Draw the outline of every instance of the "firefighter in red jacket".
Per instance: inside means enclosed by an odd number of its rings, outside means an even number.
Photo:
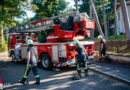
[[[35,84],[38,84],[39,86],[40,82],[40,77],[37,70],[37,62],[38,58],[37,60],[37,54],[35,48],[33,46],[33,41],[29,38],[27,41],[28,46],[27,51],[27,63],[23,78],[20,82],[20,83],[24,84],[28,83],[27,82],[28,75],[32,68],[32,70],[36,80]]]

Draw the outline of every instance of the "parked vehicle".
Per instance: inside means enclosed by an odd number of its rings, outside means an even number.
[[[89,19],[89,18],[86,13],[71,12],[68,14],[62,15],[46,19],[30,23],[22,26],[18,26],[12,29],[13,31],[17,33],[9,34],[9,46],[8,44],[9,50],[9,54],[12,58],[12,61],[23,61],[27,59],[27,50],[26,37],[30,36],[34,42],[34,47],[36,48],[38,56],[41,62],[42,67],[46,69],[50,69],[53,67],[62,67],[74,64],[76,63],[76,58],[77,52],[73,50],[75,50],[75,45],[73,44],[73,40],[77,39],[80,40],[84,40],[86,36],[90,36],[90,30],[94,30],[95,28],[95,24],[94,20]],[[52,34],[47,36],[47,42],[45,43],[39,43],[35,41],[35,35],[31,32],[36,32],[50,30],[50,29],[52,30],[53,28],[54,32]],[[93,50],[93,46],[94,42],[92,41],[80,41],[84,46],[88,55],[88,59],[92,59],[94,51]]]

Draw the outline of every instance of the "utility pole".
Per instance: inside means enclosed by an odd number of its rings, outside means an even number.
[[[108,32],[106,19],[105,8],[104,4],[104,0],[102,0],[102,2],[103,14],[104,24],[105,36],[106,40],[108,40]]]
[[[114,30],[114,34],[115,36],[117,32],[117,28],[116,19],[117,21],[116,16],[116,12],[117,0],[114,0],[114,28],[115,26]]]
[[[92,0],[89,1],[91,1],[91,5],[93,10],[95,19],[96,19],[96,25],[97,23],[98,30],[100,34],[101,36],[102,34],[103,38],[105,38],[100,24],[99,21],[95,7]]]
[[[92,5],[90,0],[89,1],[89,15],[92,19],[92,13],[93,9],[92,11]]]
[[[89,1],[89,16],[92,18],[94,18],[93,15],[92,5],[90,0]],[[94,40],[94,30],[90,30],[90,35],[92,40]],[[95,0],[93,0],[94,4],[95,6]]]
[[[130,48],[130,24],[129,19],[128,12],[126,4],[126,1],[124,0],[120,0],[121,8],[124,22],[125,29],[127,41],[127,47]]]

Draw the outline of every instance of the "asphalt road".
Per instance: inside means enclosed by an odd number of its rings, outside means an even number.
[[[65,70],[57,72],[55,71],[48,71],[41,69],[43,68],[38,68],[38,71],[40,75],[41,79],[41,85],[34,85],[35,80],[33,75],[32,72],[29,75],[29,84],[27,85],[21,85],[21,84],[17,82],[22,78],[25,67],[25,64],[23,63],[19,64],[9,63],[11,62],[6,62],[1,64],[0,65],[0,76],[2,80],[2,83],[5,85],[4,90],[22,90],[26,89],[31,90],[38,90],[36,89],[45,90],[130,90],[130,86],[127,86],[129,85],[123,83],[116,80],[114,80],[110,78],[99,74],[91,71],[89,71],[89,76],[87,77],[83,77],[79,80],[74,80],[76,81],[71,80],[72,74],[74,70],[74,68],[72,68]]]

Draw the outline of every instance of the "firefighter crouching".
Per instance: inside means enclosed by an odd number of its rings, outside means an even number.
[[[86,54],[84,46],[81,44],[80,43],[78,40],[75,40],[74,43],[76,46],[76,51],[78,52],[77,59],[77,71],[80,77],[81,77],[81,70],[82,66],[85,72],[85,76],[89,75],[88,74],[88,70],[86,62]]]
[[[28,46],[27,51],[27,63],[26,68],[24,72],[24,75],[21,81],[20,82],[20,83],[25,84],[27,84],[27,80],[29,73],[31,70],[32,69],[34,75],[36,80],[35,84],[41,85],[40,84],[40,77],[37,70],[37,59],[38,61],[36,50],[33,46],[33,40],[32,42],[31,38],[28,38],[27,42]]]
[[[105,60],[106,54],[106,42],[104,38],[103,40],[103,38],[100,34],[98,37],[100,44],[100,48],[99,52],[100,56],[99,54],[100,58],[100,61]]]

